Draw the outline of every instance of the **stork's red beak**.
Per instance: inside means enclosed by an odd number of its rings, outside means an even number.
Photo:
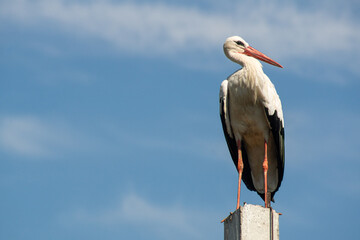
[[[264,54],[262,53],[250,46],[246,47],[243,53],[244,54],[253,57],[257,59],[265,62],[278,67],[283,68],[280,64],[270,58]]]

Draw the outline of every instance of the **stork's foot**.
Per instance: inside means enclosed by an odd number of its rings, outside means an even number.
[[[230,216],[234,213],[232,212],[231,211],[228,217],[225,218],[221,221],[221,223],[225,222],[227,218],[229,218],[229,216]]]

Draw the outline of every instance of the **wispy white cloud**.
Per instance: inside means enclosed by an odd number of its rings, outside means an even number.
[[[98,210],[81,209],[69,214],[62,216],[63,220],[74,222],[76,224],[87,224],[99,227],[106,226],[133,225],[141,228],[145,231],[149,231],[156,234],[160,237],[166,239],[179,239],[179,236],[184,236],[188,239],[202,239],[207,232],[200,232],[207,228],[203,225],[205,217],[209,217],[209,213],[203,213],[185,208],[177,204],[156,204],[133,193],[131,193],[126,195],[117,203],[110,207]]]
[[[360,52],[359,42],[360,38],[359,24],[340,12],[325,8],[310,10],[301,10],[291,3],[286,4],[266,1],[247,1],[241,4],[234,4],[231,11],[204,11],[196,8],[192,8],[162,4],[128,3],[119,3],[106,1],[72,2],[61,0],[39,0],[35,1],[21,0],[12,0],[2,2],[0,13],[8,19],[12,19],[24,24],[52,24],[72,33],[80,33],[104,39],[112,43],[121,49],[136,52],[171,54],[181,51],[206,50],[217,48],[221,49],[221,45],[225,38],[230,35],[239,34],[250,40],[259,46],[284,57],[294,56],[311,57],[326,53],[331,54],[337,52],[340,56],[345,52]]]
[[[43,119],[33,116],[4,116],[0,118],[0,147],[2,150],[11,154],[37,158],[52,157],[63,154],[68,150],[72,150],[78,147],[78,138],[68,129],[60,124],[52,123]]]
[[[32,115],[4,115],[0,117],[0,150],[9,154],[41,159],[62,157],[71,154],[86,154],[90,151],[94,153],[97,151],[105,151],[120,155],[128,148],[136,148],[154,152],[163,152],[179,154],[187,154],[193,156],[198,156],[202,159],[213,160],[224,159],[223,156],[228,156],[228,152],[222,138],[217,139],[210,136],[206,137],[194,134],[191,130],[179,132],[177,138],[162,134],[145,133],[137,129],[125,129],[111,123],[106,122],[106,128],[113,126],[110,131],[104,131],[103,127],[92,129],[91,133],[79,129],[76,125],[51,118]]]

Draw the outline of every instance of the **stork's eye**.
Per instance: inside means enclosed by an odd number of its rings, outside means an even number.
[[[239,40],[234,42],[239,45],[244,47],[246,45],[241,41]]]

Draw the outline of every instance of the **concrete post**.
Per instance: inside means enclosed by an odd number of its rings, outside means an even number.
[[[248,204],[245,203],[243,207],[240,206],[240,208],[226,218],[224,222],[224,239],[227,240],[279,240],[279,214],[274,210],[270,208],[265,208],[261,206]]]

